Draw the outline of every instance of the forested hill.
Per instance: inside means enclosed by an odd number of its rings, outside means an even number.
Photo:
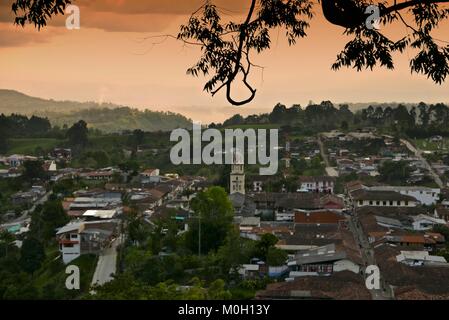
[[[0,89],[0,112],[8,115],[13,113],[31,116],[37,112],[49,111],[58,112],[67,112],[85,109],[95,108],[99,106],[96,102],[87,102],[83,103],[71,101],[58,101],[32,97],[17,91],[11,90]],[[114,107],[114,105],[106,105],[106,107]]]
[[[348,104],[336,105],[329,101],[324,101],[319,104],[312,104],[304,108],[298,105],[294,105],[289,108],[281,104],[277,104],[271,113],[252,115],[245,118],[238,114],[227,120],[221,125],[214,125],[227,127],[264,125],[269,124],[288,128],[295,128],[295,131],[309,134],[337,129],[348,130],[360,129],[366,127],[375,127],[391,134],[404,135],[415,138],[437,135],[449,136],[449,106],[441,103],[435,104],[427,104],[422,102],[414,106],[399,104],[370,106],[364,109],[353,112]]]
[[[143,111],[113,104],[107,103],[100,104],[93,102],[56,101],[32,97],[13,90],[4,90],[0,89],[0,114],[20,114],[29,116],[34,115],[48,118],[53,125],[63,126],[65,125],[70,126],[81,119],[89,123],[89,127],[99,129],[105,132],[116,132],[127,130],[141,129],[145,131],[168,131],[178,127],[185,128],[191,127],[191,121],[182,115],[168,112],[156,112],[147,110]]]
[[[70,126],[81,119],[88,123],[89,128],[95,128],[107,133],[139,129],[149,132],[154,131],[170,131],[176,128],[192,128],[191,120],[179,114],[164,112],[155,112],[147,110],[142,111],[125,107],[119,108],[96,108],[77,111],[67,113],[45,112],[38,112],[37,115],[48,118],[52,124],[62,127],[65,125]]]

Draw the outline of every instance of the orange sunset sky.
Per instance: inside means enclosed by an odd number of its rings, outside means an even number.
[[[157,45],[151,43],[158,40],[141,41],[144,37],[167,34],[177,34],[180,25],[186,22],[190,13],[194,11],[202,4],[203,0],[78,0],[73,2],[81,8],[81,29],[70,31],[65,28],[65,17],[53,19],[50,26],[39,32],[29,25],[24,29],[12,25],[13,17],[10,11],[11,0],[0,0],[0,88],[13,89],[37,97],[65,100],[108,102],[155,110],[179,112],[195,120],[206,122],[221,121],[235,113],[248,114],[269,111],[278,101],[288,105],[296,103],[306,105],[311,100],[315,102],[330,100],[336,103],[349,102],[449,102],[449,80],[438,86],[424,76],[410,73],[409,60],[415,54],[411,50],[395,57],[396,67],[394,71],[382,70],[358,72],[347,68],[334,73],[330,68],[337,55],[349,39],[342,34],[344,30],[325,21],[320,6],[315,5],[315,17],[312,21],[307,38],[298,40],[297,45],[289,48],[282,30],[272,33],[272,50],[254,58],[256,63],[265,67],[263,74],[255,69],[251,81],[258,89],[257,99],[249,105],[237,108],[229,106],[222,93],[213,98],[201,89],[207,79],[187,76],[186,71],[199,57],[198,49],[170,39]],[[224,10],[227,18],[242,19],[240,15],[249,6],[249,0],[216,0],[217,5]],[[403,25],[397,24],[384,31],[397,40],[408,32]],[[439,39],[449,40],[449,24],[446,20],[435,35]]]

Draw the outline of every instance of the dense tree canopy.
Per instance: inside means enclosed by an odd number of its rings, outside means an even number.
[[[41,179],[45,177],[45,172],[43,168],[43,162],[41,161],[25,161],[23,165],[24,169],[24,177],[30,181],[32,181],[35,179]]]
[[[28,117],[23,115],[16,114],[12,114],[8,116],[1,114],[0,117],[0,132],[10,137],[32,137],[38,135],[44,135],[50,132],[52,128],[49,120],[48,119],[35,116]]]
[[[199,251],[199,232],[201,236],[201,254],[207,253],[212,250],[217,250],[220,246],[224,244],[226,238],[232,226],[233,213],[233,207],[224,189],[219,187],[214,187],[198,194],[192,201],[191,207],[195,213],[195,217],[189,225],[189,231],[186,236],[187,246],[194,252]]]
[[[33,24],[39,29],[47,25],[47,21],[54,15],[60,14],[64,14],[65,7],[72,2],[69,0],[25,0],[15,0],[12,5],[12,11],[16,14],[15,23],[22,26],[23,26],[27,23]]]
[[[35,211],[32,216],[31,225],[31,232],[33,236],[37,239],[41,241],[48,241],[54,238],[56,233],[57,229],[63,226],[71,220],[67,215],[64,210],[61,202],[56,200],[51,200],[46,202],[43,206],[39,206]]]
[[[40,268],[42,263],[45,259],[45,255],[44,248],[41,242],[34,238],[28,238],[24,240],[21,250],[20,263],[22,269],[31,274],[32,274]]]
[[[407,181],[410,177],[411,171],[412,171],[410,167],[408,167],[407,163],[403,161],[395,162],[391,161],[387,161],[379,168],[379,172],[381,176],[381,181],[391,184],[404,185],[408,183]]]
[[[329,101],[324,101],[319,104],[312,103],[305,108],[295,105],[289,108],[281,104],[276,105],[271,113],[247,116],[247,117],[235,116],[224,122],[222,126],[245,125],[256,125],[269,123],[278,125],[291,135],[300,134],[311,134],[335,129],[352,130],[367,127],[376,127],[387,131],[396,136],[407,136],[411,138],[427,138],[436,135],[449,136],[449,129],[446,125],[449,121],[449,106],[444,104],[429,104],[423,103],[406,105],[393,103],[389,104],[374,105],[351,111],[348,105],[335,105]],[[365,145],[356,144],[353,148],[362,148],[379,149],[382,145],[382,139]]]
[[[84,147],[87,145],[88,141],[88,130],[86,121],[80,120],[71,127],[67,132],[67,137],[69,141],[72,146]]]

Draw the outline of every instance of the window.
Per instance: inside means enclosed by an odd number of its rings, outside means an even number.
[[[405,201],[405,206],[409,206],[409,202],[407,201]]]
[[[383,201],[383,206],[387,206],[387,201]]]
[[[390,201],[390,206],[394,206],[394,201]]]
[[[376,205],[379,206],[380,205],[380,201],[376,201]]]
[[[373,201],[369,201],[369,205],[373,205]]]

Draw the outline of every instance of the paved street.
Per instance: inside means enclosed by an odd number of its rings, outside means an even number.
[[[321,139],[321,135],[320,137],[319,135],[317,141],[319,146],[321,155],[325,164],[325,167],[331,167],[327,155],[324,144]]]
[[[318,140],[317,141],[320,148],[320,152],[323,160],[325,164],[325,170],[327,175],[331,177],[338,177],[339,175],[338,171],[333,167],[330,166],[330,163],[327,155],[326,152],[324,144],[321,139],[321,136],[318,136]]]
[[[95,272],[93,277],[91,285],[102,285],[113,280],[112,276],[116,273],[117,259],[117,248],[121,242],[121,238],[118,238],[112,243],[110,247],[105,249],[99,257]]]
[[[444,188],[444,185],[441,179],[428,162],[423,156],[421,151],[416,148],[408,141],[404,139],[401,139],[401,143],[403,143],[411,152],[415,154],[415,155],[425,166],[429,171],[433,178],[440,188]]]
[[[20,217],[9,222],[3,225],[0,225],[0,227],[4,228],[5,227],[19,224],[23,224],[31,222],[31,218],[30,215],[35,209],[38,205],[43,205],[46,201],[47,203],[48,199],[52,193],[52,191],[50,191],[37,201],[36,201],[30,209],[22,211],[22,213]]]
[[[371,265],[377,265],[375,258],[374,251],[370,244],[368,239],[363,230],[356,214],[351,218],[349,225],[352,232],[356,241],[360,248],[363,262],[365,267],[363,273],[364,278],[366,279],[365,268]],[[373,300],[387,300],[391,299],[390,289],[388,287],[384,282],[381,275],[380,283],[381,282],[381,290],[370,290]]]

